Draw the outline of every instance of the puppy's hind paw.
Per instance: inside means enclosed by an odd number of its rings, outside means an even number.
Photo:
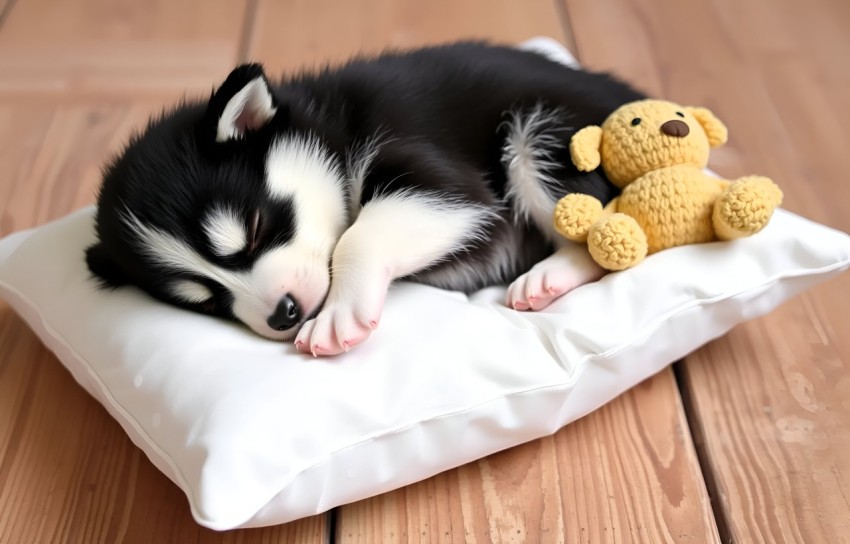
[[[530,270],[518,278],[509,286],[505,303],[510,307],[520,311],[544,309],[557,299],[577,287],[600,278],[605,273],[582,248],[580,252],[575,246],[560,250],[546,259],[538,263]]]
[[[521,311],[543,309],[568,291],[569,279],[565,274],[558,274],[553,271],[536,271],[532,270],[516,279],[509,287],[506,302],[508,306]]]

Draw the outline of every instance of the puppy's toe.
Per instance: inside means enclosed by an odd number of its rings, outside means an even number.
[[[517,279],[509,288],[508,295],[508,306],[520,311],[542,309],[549,305],[554,299],[562,295],[567,290],[559,284],[559,277],[549,277],[542,271],[533,269]]]
[[[513,282],[510,285],[507,292],[506,301],[506,305],[511,308],[521,311],[528,310],[530,306],[527,299],[526,292],[526,286],[529,274],[527,273],[519,277]]]
[[[304,323],[298,333],[294,342],[295,348],[304,353],[311,353],[311,343],[313,331],[317,320],[314,318]]]
[[[296,340],[296,346],[300,351],[311,354],[316,357],[334,355],[348,351],[368,338],[372,331],[377,327],[380,315],[380,310],[367,309],[367,305],[340,301],[331,301],[326,304],[317,317],[304,325]]]
[[[586,255],[572,256],[568,258],[561,254],[556,254],[539,263],[512,283],[508,290],[507,305],[517,310],[541,310],[550,305],[553,301],[579,286],[599,278],[604,274],[603,270]]]

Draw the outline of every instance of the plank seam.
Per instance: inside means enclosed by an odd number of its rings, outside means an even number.
[[[723,507],[720,495],[720,487],[716,475],[708,458],[709,456],[706,450],[703,427],[699,424],[698,411],[694,399],[687,384],[685,358],[673,365],[674,376],[680,393],[686,422],[690,430],[690,434],[700,471],[706,486],[715,520],[716,526],[721,543],[733,544],[734,540],[731,535],[730,520]]]
[[[0,28],[1,30],[9,14],[13,8],[17,1],[18,0],[8,0],[0,12]]]
[[[237,63],[247,63],[251,56],[251,51],[257,27],[257,22],[259,7],[259,0],[247,0],[246,5],[242,28],[238,44],[237,59]]]
[[[559,20],[564,41],[566,46],[577,60],[581,63],[582,57],[575,36],[575,30],[572,24],[572,20],[570,16],[567,0],[553,0],[556,13]]]
[[[336,544],[337,540],[337,524],[339,511],[341,507],[335,507],[326,513],[326,544]]]

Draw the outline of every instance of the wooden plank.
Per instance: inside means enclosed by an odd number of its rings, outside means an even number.
[[[0,0],[0,28],[2,28],[3,23],[7,14],[8,14],[11,9],[14,0]]]
[[[615,401],[552,436],[489,457],[400,490],[343,507],[338,513],[336,541],[350,543],[431,542],[473,543],[478,542],[718,542],[709,501],[700,474],[671,371],[667,370],[623,395]]]
[[[735,542],[847,542],[850,537],[850,505],[848,501],[850,466],[850,435],[847,431],[850,420],[850,343],[844,334],[850,313],[836,301],[837,293],[850,293],[850,278],[845,275],[780,308],[768,317],[743,325],[689,358],[683,372],[688,390],[688,402],[695,415],[693,423],[721,507],[727,520],[728,537]]]
[[[132,132],[143,127],[147,118],[162,108],[159,102],[101,102],[94,104],[84,102],[56,105],[52,99],[31,101],[17,101],[0,107],[0,141],[8,152],[0,156],[0,235],[32,227],[60,217],[77,208],[93,203],[100,180],[100,169],[112,154],[120,150]]]
[[[652,542],[717,541],[712,515],[671,372],[666,371],[632,392],[553,437],[516,448],[396,491],[338,509],[336,535],[341,542],[456,542],[571,541]],[[435,3],[393,2],[378,0],[344,3],[293,1],[284,5],[260,0],[258,21],[249,57],[264,61],[272,73],[281,65],[287,70],[341,61],[359,51],[374,52],[389,46],[406,47],[466,37],[486,37],[509,44],[541,33],[570,41],[573,37],[559,26],[568,14],[558,5],[541,0],[528,2],[440,1]]]
[[[844,60],[850,48],[846,2],[823,0],[804,6],[792,1],[686,2],[635,0],[604,0],[594,3],[566,0],[582,57],[597,67],[621,73],[652,92],[681,102],[709,105],[730,126],[730,143],[712,154],[712,166],[728,177],[761,172],[776,178],[786,193],[785,207],[841,229],[850,230],[850,205],[841,196],[847,187],[843,165],[850,119],[846,104],[850,67]],[[846,542],[850,533],[850,459],[847,455],[850,423],[850,341],[843,332],[850,322],[846,301],[850,280],[846,275],[793,300],[769,316],[744,325],[688,358],[682,373],[691,424],[695,432],[713,493],[724,542]]]
[[[761,321],[745,325],[687,365],[685,372],[694,411],[700,415],[698,429],[728,521],[730,537],[742,542],[850,542],[850,457],[846,454],[850,445],[850,402],[850,340],[844,332],[850,324],[850,311],[843,302],[850,291],[850,278],[846,274],[788,304]],[[805,10],[791,1],[770,6],[778,36],[751,44],[742,29],[751,25],[764,10],[733,11],[721,3],[716,4],[740,49],[748,49],[765,87],[766,100],[741,113],[754,127],[776,117],[780,130],[767,132],[748,151],[756,162],[779,162],[782,171],[794,174],[782,179],[788,201],[808,217],[850,231],[850,204],[842,198],[846,185],[844,163],[850,113],[845,109],[850,70],[846,62],[835,57],[837,52],[850,53],[850,39],[846,32],[847,10],[842,2],[821,1]],[[780,154],[771,151],[771,144],[782,150]]]
[[[271,73],[277,73],[281,68],[290,71],[307,67],[338,63],[358,53],[374,53],[389,47],[404,48],[459,39],[486,39],[508,43],[514,43],[541,34],[561,39],[565,38],[557,13],[549,0],[474,0],[470,1],[436,0],[425,2],[382,0],[364,0],[345,2],[330,0],[294,0],[284,3],[267,0],[259,0],[256,30],[249,51],[249,57],[267,63]]]
[[[223,77],[237,60],[245,3],[226,0],[188,0],[183,2],[122,0],[107,2],[91,0],[26,0],[12,4],[0,30],[0,92],[42,92],[60,94],[71,92],[99,93],[114,92],[137,93],[165,88],[177,92],[188,89],[210,90],[210,77]]]

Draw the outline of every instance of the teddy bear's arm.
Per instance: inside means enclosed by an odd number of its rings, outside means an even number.
[[[601,162],[601,157],[600,150],[602,139],[603,129],[598,126],[588,126],[583,128],[573,135],[570,141],[569,147],[573,163],[578,170],[588,172],[597,168]]]
[[[553,216],[555,229],[566,238],[572,241],[582,243],[587,240],[588,233],[592,225],[603,216],[603,206],[599,200],[589,195],[578,193],[573,193],[561,198],[556,205]]]

